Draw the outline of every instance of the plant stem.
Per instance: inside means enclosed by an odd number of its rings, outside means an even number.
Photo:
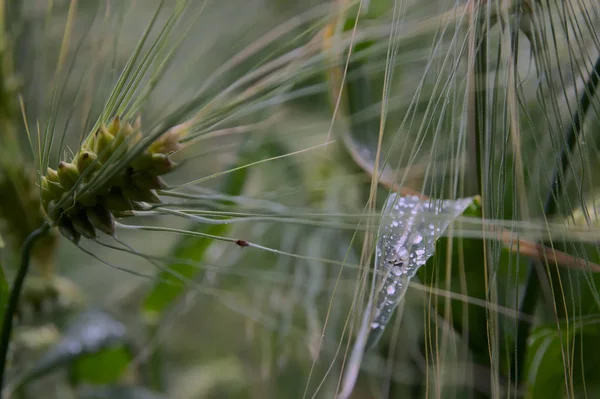
[[[569,162],[569,155],[572,151],[581,133],[585,118],[600,81],[600,57],[599,55],[587,81],[582,94],[579,100],[577,110],[572,119],[569,130],[565,138],[565,144],[561,151],[560,164],[554,169],[551,187],[544,204],[544,213],[546,217],[553,216],[558,211],[558,203],[564,183],[564,175]],[[532,260],[529,264],[522,299],[519,310],[519,314],[533,315],[538,298],[541,285],[537,270],[536,262]],[[531,327],[529,322],[521,319],[518,324],[517,331],[516,350],[515,355],[516,359],[513,365],[516,369],[513,374],[517,385],[521,382],[523,373],[527,342]]]
[[[2,328],[0,334],[0,389],[4,387],[4,376],[6,369],[6,364],[8,348],[10,343],[10,339],[14,316],[17,310],[24,281],[29,269],[29,263],[33,246],[38,239],[48,232],[50,225],[45,222],[41,227],[31,232],[24,241],[21,252],[21,262],[15,279],[10,291],[8,302],[2,322]]]

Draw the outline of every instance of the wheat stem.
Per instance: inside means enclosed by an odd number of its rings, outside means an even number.
[[[10,291],[7,307],[3,315],[2,326],[0,337],[0,390],[4,385],[4,378],[8,348],[9,347],[14,315],[16,313],[20,298],[22,287],[29,268],[29,263],[33,247],[37,240],[46,234],[50,230],[50,225],[45,222],[41,227],[31,232],[24,242],[21,251],[21,262],[15,279]]]

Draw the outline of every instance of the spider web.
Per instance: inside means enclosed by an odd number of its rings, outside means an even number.
[[[372,290],[375,294],[374,300],[369,303],[376,303],[372,308],[366,310],[372,313],[369,338],[367,340],[367,347],[374,345],[382,334],[394,311],[401,301],[411,279],[434,253],[436,242],[452,222],[466,210],[473,202],[473,198],[467,198],[455,200],[439,200],[433,199],[423,200],[416,196],[401,197],[396,193],[392,193],[388,198],[382,212],[382,218],[378,233]]]

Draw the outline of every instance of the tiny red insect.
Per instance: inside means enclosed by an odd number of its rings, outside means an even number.
[[[241,247],[245,247],[249,246],[249,243],[245,240],[244,240],[239,239],[235,241],[235,245],[236,244]]]

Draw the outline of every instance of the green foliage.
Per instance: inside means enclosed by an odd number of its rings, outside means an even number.
[[[596,392],[600,389],[599,383],[600,373],[600,360],[597,355],[600,351],[599,330],[596,324],[597,320],[591,318],[587,320],[562,323],[558,329],[554,326],[541,326],[533,330],[528,343],[528,347],[525,373],[527,384],[526,398],[562,398],[570,396],[575,397]]]
[[[122,379],[132,359],[131,355],[126,347],[110,347],[96,353],[84,355],[71,362],[69,366],[70,371],[69,376],[71,381],[76,384],[86,383],[95,384],[109,384]]]

